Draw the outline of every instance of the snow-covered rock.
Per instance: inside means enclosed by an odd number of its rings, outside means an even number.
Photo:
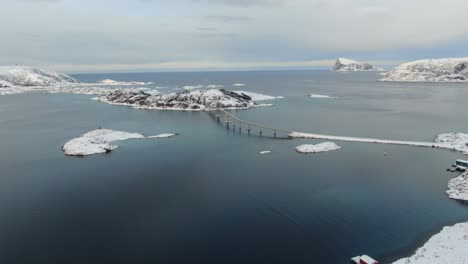
[[[315,94],[311,94],[310,96],[311,98],[315,98],[330,99],[336,99],[339,97],[335,97],[327,95]]]
[[[468,259],[468,223],[461,223],[453,226],[443,228],[442,231],[430,238],[426,244],[420,248],[411,257],[400,259],[392,264],[446,264],[465,263]]]
[[[459,200],[468,201],[468,173],[465,173],[449,181],[447,193],[451,199]]]
[[[462,152],[468,152],[468,134],[460,133],[449,133],[445,134],[442,134],[438,135],[434,141],[434,142],[442,145],[446,147],[447,148]]]
[[[300,153],[304,153],[306,154],[311,153],[315,153],[326,152],[340,149],[341,147],[336,144],[332,142],[322,142],[324,143],[314,144],[316,145],[311,144],[307,144],[301,145],[296,147],[296,151]]]
[[[447,59],[436,59],[422,60],[405,63],[386,73],[381,80],[384,81],[417,82],[464,82],[468,81],[468,58],[449,58]]]
[[[271,151],[260,151],[259,153],[260,155],[271,154]]]
[[[139,85],[143,85],[154,84],[151,82],[146,83],[144,82],[139,82],[133,81],[129,82],[121,81],[117,81],[110,79],[106,79],[98,82],[100,84],[105,85],[109,85],[126,86]]]
[[[246,86],[246,84],[240,83],[236,83],[231,86],[240,87]]]
[[[142,134],[138,133],[131,133],[120,131],[116,131],[105,129],[99,129],[87,133],[83,135],[78,138],[73,139],[63,145],[62,149],[66,155],[71,156],[84,156],[96,154],[101,153],[107,153],[119,147],[111,144],[112,142],[125,140],[130,139],[157,138],[166,138],[175,136],[175,134],[163,134],[155,136],[146,137]]]
[[[54,86],[60,84],[71,84],[78,83],[77,80],[65,74],[54,72],[32,67],[20,66],[0,66],[0,87],[14,87],[18,86],[20,87],[43,86]]]
[[[381,69],[366,63],[361,63],[350,59],[342,58],[338,58],[334,66],[333,65],[333,70],[338,71],[377,71]]]
[[[259,101],[270,100],[281,99],[281,97],[277,97],[266,95],[251,92],[239,91],[234,91],[235,93],[248,96],[254,101]]]
[[[195,111],[212,110],[217,108],[232,109],[245,109],[260,106],[254,102],[250,96],[222,89],[212,89],[206,90],[184,91],[176,93],[172,93],[159,95],[153,95],[149,94],[144,91],[136,91],[118,90],[111,92],[108,94],[97,98],[97,100],[103,102],[111,104],[131,106],[137,108],[144,109],[167,110],[176,110]]]

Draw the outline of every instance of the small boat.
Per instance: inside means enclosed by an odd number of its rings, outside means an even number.
[[[351,258],[351,262],[355,264],[378,264],[380,263],[367,255],[361,255],[363,256],[358,256]]]

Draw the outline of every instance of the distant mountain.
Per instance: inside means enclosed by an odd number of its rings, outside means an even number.
[[[375,71],[382,70],[372,65],[365,63],[361,63],[350,59],[342,58],[338,58],[334,66],[333,65],[333,70],[338,71]]]
[[[53,86],[59,84],[79,83],[77,80],[65,74],[49,71],[43,70],[38,68],[23,66],[0,66],[0,87],[31,86]]]
[[[415,61],[402,64],[394,69],[385,74],[381,80],[384,81],[417,82],[464,82],[468,81],[468,58],[448,58],[444,59],[432,59]]]

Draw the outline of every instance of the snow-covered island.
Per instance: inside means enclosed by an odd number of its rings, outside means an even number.
[[[14,87],[18,86],[22,87],[41,86],[52,86],[60,84],[74,84],[79,83],[77,80],[65,74],[54,72],[32,67],[20,66],[0,66],[0,87]]]
[[[167,138],[176,136],[176,134],[163,134],[155,136],[149,136],[147,137],[140,133],[130,133],[122,131],[116,131],[105,129],[99,129],[87,133],[77,138],[71,140],[63,145],[62,149],[65,155],[72,156],[84,156],[102,153],[107,153],[119,147],[110,143],[117,141],[121,141],[131,139],[142,139],[149,138],[147,139],[160,138]]]
[[[342,58],[338,58],[333,68],[334,71],[349,71],[353,72],[360,71],[378,71],[382,69],[380,69],[372,65],[365,63],[361,63],[350,59]]]
[[[337,143],[329,142],[322,142],[324,143],[314,144],[316,145],[311,144],[307,144],[301,145],[296,147],[296,151],[299,153],[309,154],[311,153],[315,153],[326,152],[340,149],[341,147],[336,144]]]
[[[242,92],[234,92],[223,89],[212,89],[208,90],[181,91],[177,93],[173,93],[158,95],[149,94],[144,91],[115,90],[106,95],[96,98],[97,101],[118,105],[123,105],[141,109],[168,110],[202,111],[207,110],[211,110],[219,108],[230,109],[248,109],[253,107],[266,106],[255,102],[257,100],[266,100],[265,95],[250,93],[246,94]],[[274,97],[270,97],[267,99],[274,99]]]
[[[405,63],[386,73],[381,81],[413,82],[464,82],[468,81],[468,58],[449,58],[445,59],[434,59],[422,60]]]

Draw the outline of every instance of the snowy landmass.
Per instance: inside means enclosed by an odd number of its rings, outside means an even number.
[[[230,109],[248,109],[253,107],[264,106],[254,102],[253,98],[245,94],[229,91],[222,89],[212,89],[208,90],[183,91],[177,93],[173,93],[158,95],[152,95],[143,91],[116,90],[97,98],[98,101],[112,104],[129,106],[142,109],[165,110],[174,110],[197,111],[211,110],[219,108]]]
[[[117,81],[110,79],[106,79],[98,82],[100,84],[105,85],[109,85],[126,86],[141,85],[145,85],[154,84],[151,82],[146,83],[144,82],[139,82],[133,81],[129,82],[121,81]]]
[[[468,81],[468,58],[450,58],[446,59],[436,59],[422,60],[405,63],[386,73],[381,81],[417,82],[464,82]]]
[[[17,87],[15,86],[23,87],[46,86],[52,86],[60,84],[69,84],[78,83],[77,80],[65,74],[54,72],[32,67],[20,66],[0,66],[0,87]]]
[[[260,151],[259,154],[263,155],[268,154],[272,153],[270,152],[272,151]]]
[[[466,263],[468,259],[468,223],[461,223],[453,226],[443,228],[442,231],[430,238],[430,240],[423,246],[416,251],[415,254],[410,257],[401,259],[392,264],[445,264]]]
[[[381,70],[381,69],[366,63],[362,63],[352,60],[344,58],[338,58],[334,66],[333,65],[333,70],[338,71],[376,71]]]
[[[236,83],[231,86],[240,87],[246,86],[246,84],[240,83]]]
[[[336,99],[339,97],[335,97],[327,95],[315,94],[311,94],[310,97],[312,98],[316,98],[331,99]]]
[[[449,181],[447,193],[451,199],[466,201],[468,201],[468,173],[463,173],[463,174]]]
[[[448,133],[446,134],[442,134],[438,135],[434,141],[436,143],[441,144],[446,146],[446,148],[453,149],[462,152],[468,152],[468,134],[460,133]]]
[[[311,153],[315,153],[326,152],[336,150],[342,148],[336,144],[332,142],[322,142],[324,143],[314,144],[316,145],[311,144],[307,144],[301,145],[296,147],[296,151],[300,153],[304,153],[306,154]]]
[[[145,137],[143,134],[137,133],[131,133],[120,131],[116,131],[105,129],[99,129],[87,133],[83,135],[78,138],[73,139],[66,143],[62,148],[65,154],[69,156],[84,156],[96,154],[101,153],[107,153],[119,147],[111,144],[112,142],[125,140],[130,139],[157,138],[166,138],[175,136],[175,134],[163,134],[156,136]]]

